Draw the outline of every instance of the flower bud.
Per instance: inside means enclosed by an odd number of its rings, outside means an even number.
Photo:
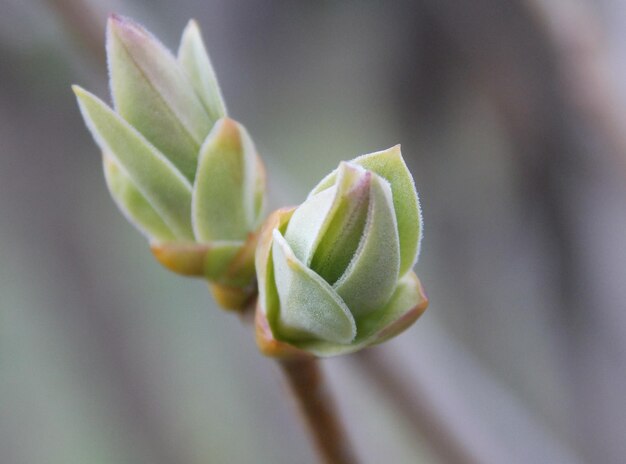
[[[254,291],[254,251],[265,199],[265,179],[264,168],[251,139],[244,127],[228,117],[216,78],[196,23],[191,21],[184,31],[177,57],[173,56],[157,39],[133,21],[113,15],[107,23],[107,52],[114,111],[95,96],[79,87],[74,88],[83,117],[102,153],[105,176],[111,195],[128,220],[149,238],[154,256],[167,268],[184,275],[202,276],[209,280],[220,303],[228,307],[241,307]]]
[[[257,310],[257,340],[262,351],[272,357],[308,353],[318,356],[330,356],[354,351],[390,338],[411,325],[427,307],[427,301],[418,278],[412,270],[418,255],[422,228],[419,204],[412,178],[397,146],[388,150],[361,156],[349,162],[342,162],[338,168],[315,187],[305,202],[296,208],[279,210],[272,214],[262,229],[256,254],[256,265],[259,284],[259,298]]]

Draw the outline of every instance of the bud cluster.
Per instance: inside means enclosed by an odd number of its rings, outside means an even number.
[[[226,110],[216,78],[197,25],[192,20],[184,31],[177,57],[173,56],[159,41],[139,25],[125,18],[111,16],[107,29],[107,54],[114,111],[92,94],[78,87],[74,87],[83,116],[102,152],[105,176],[111,195],[124,214],[150,241],[153,252],[161,263],[175,272],[207,278],[218,301],[225,307],[240,308],[254,292],[254,252],[257,230],[261,222],[265,198],[265,175],[263,165],[248,133],[242,125],[227,117]]]
[[[263,212],[266,193],[264,168],[246,128],[228,117],[217,80],[196,23],[191,21],[184,31],[176,57],[141,26],[127,19],[112,15],[107,26],[107,52],[113,108],[80,87],[73,86],[85,121],[102,153],[105,178],[114,201],[129,221],[148,238],[153,254],[162,265],[180,274],[206,278],[217,301],[226,308],[244,310],[257,294],[256,330],[259,347],[267,355],[281,357],[309,355],[328,356],[351,352],[381,342],[409,327],[427,307],[427,300],[413,268],[418,256],[422,232],[421,210],[413,180],[402,158],[399,146],[344,162],[317,185],[299,207],[274,211],[264,222]]]
[[[256,256],[259,290],[257,317],[257,339],[262,350],[270,355],[287,356],[304,351],[321,357],[351,352],[383,341],[395,335],[413,323],[426,308],[427,302],[419,281],[412,268],[418,256],[421,233],[421,215],[417,196],[411,176],[401,156],[400,146],[388,150],[361,156],[349,162],[344,162],[312,190],[307,199],[300,207],[276,211],[266,223],[260,237]]]

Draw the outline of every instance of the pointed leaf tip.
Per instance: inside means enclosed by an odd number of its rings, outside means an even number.
[[[242,143],[239,125],[237,122],[230,118],[224,117],[215,124],[215,140],[232,150],[242,150]]]
[[[109,22],[120,22],[124,20],[125,18],[121,15],[117,13],[114,12],[109,14],[108,19]]]
[[[191,18],[188,22],[183,31],[183,36],[184,38],[185,34],[192,33],[200,33],[200,28],[198,23],[196,19]]]
[[[197,22],[192,19],[188,23],[184,30],[182,35],[177,58],[181,66],[188,76],[204,107],[212,120],[215,121],[221,117],[226,116],[227,112],[221,91],[213,67],[203,40],[200,28]]]
[[[206,111],[189,78],[171,52],[155,37],[142,26],[127,18],[112,17],[109,21],[107,31],[107,55],[110,78],[110,86],[116,111],[175,164],[178,169],[191,181],[193,181],[197,162],[197,155],[201,144],[210,130],[214,121]]]
[[[111,39],[111,34],[115,34],[119,39],[125,42],[140,39],[142,38],[147,39],[151,37],[151,34],[139,24],[127,17],[114,13],[109,16],[107,23],[107,42]]]

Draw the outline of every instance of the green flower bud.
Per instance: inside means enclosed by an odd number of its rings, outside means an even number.
[[[92,94],[77,86],[73,86],[84,120],[102,151],[105,178],[112,197],[127,219],[149,239],[153,253],[164,266],[180,274],[206,277],[209,281],[219,302],[226,307],[240,307],[254,292],[254,250],[265,200],[265,179],[264,168],[251,139],[244,127],[227,116],[220,90],[197,24],[191,20],[183,33],[177,58],[171,54],[155,37],[131,20],[113,15],[109,19],[107,29],[107,53],[114,110]]]
[[[271,356],[285,356],[307,353],[319,356],[329,356],[351,352],[383,341],[397,334],[413,323],[426,308],[427,302],[420,283],[412,268],[418,257],[422,226],[420,208],[412,178],[401,156],[400,146],[388,150],[361,156],[349,162],[343,162],[312,191],[306,201],[297,208],[278,210],[267,220],[260,235],[256,256],[259,296],[257,311],[257,340],[262,351]]]

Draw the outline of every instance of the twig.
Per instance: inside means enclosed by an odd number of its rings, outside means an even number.
[[[305,423],[311,439],[314,443],[324,463],[333,464],[356,464],[357,460],[354,456],[346,434],[339,418],[332,396],[326,385],[318,362],[314,357],[303,356],[295,358],[282,359],[276,360],[285,376],[300,410],[302,419]],[[241,322],[245,325],[253,325],[256,302],[256,297],[239,313]]]
[[[356,464],[357,462],[344,430],[337,415],[334,402],[325,384],[317,359],[307,357],[295,359],[278,361],[281,367],[298,403],[302,415],[314,440],[319,453],[325,463],[330,464]]]

